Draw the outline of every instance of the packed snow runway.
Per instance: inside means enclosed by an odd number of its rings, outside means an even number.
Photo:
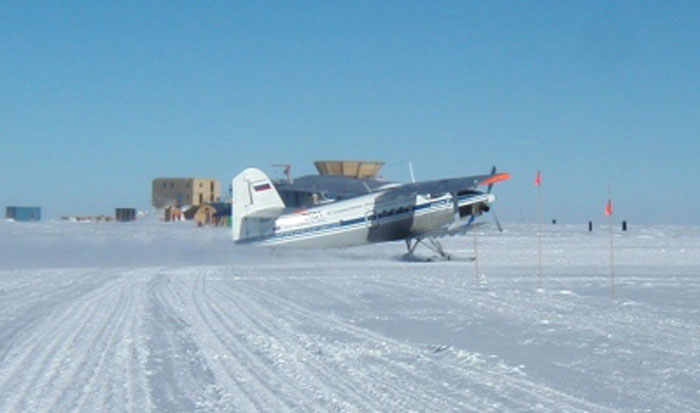
[[[0,222],[0,411],[415,411],[700,411],[700,229],[695,227],[632,227],[630,233],[616,233],[616,300],[611,299],[608,231],[587,233],[585,226],[548,226],[544,241],[544,289],[538,290],[536,236],[532,225],[508,225],[505,234],[486,227],[478,234],[480,277],[475,277],[474,264],[468,261],[423,263],[401,261],[404,245],[395,243],[340,250],[288,250],[245,248],[231,245],[228,230],[194,228],[191,223],[83,224],[59,222],[28,224]],[[472,236],[446,239],[446,248],[465,257],[473,256]]]

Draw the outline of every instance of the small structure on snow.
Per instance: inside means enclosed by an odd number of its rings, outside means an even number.
[[[164,221],[168,222],[173,221],[181,221],[185,220],[184,211],[190,207],[186,207],[180,208],[175,206],[171,206],[164,209]]]
[[[116,208],[115,215],[116,221],[121,222],[127,222],[136,220],[136,209],[132,208]]]
[[[208,204],[206,204],[199,206],[194,206],[185,211],[184,215],[187,220],[194,220],[197,226],[212,225],[214,224],[214,217],[216,213],[216,209],[212,206]]]
[[[6,211],[5,218],[17,221],[22,221],[26,222],[31,221],[41,221],[41,207],[25,206],[7,206]]]

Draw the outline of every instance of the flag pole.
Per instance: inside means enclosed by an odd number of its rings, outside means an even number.
[[[477,286],[480,284],[479,265],[478,253],[477,240],[477,235],[475,230],[473,230],[474,249],[475,261],[474,259],[475,265],[475,282]]]
[[[611,299],[614,301],[616,297],[615,286],[615,279],[614,256],[614,243],[613,222],[612,218],[613,214],[611,185],[609,183],[608,188],[609,199],[608,204],[608,208],[606,208],[606,212],[608,216],[609,223],[610,243],[610,263],[611,285]]]
[[[541,185],[542,187],[541,171],[538,171],[537,174],[536,183],[538,187],[538,277],[539,289],[543,289],[542,270],[542,202]]]

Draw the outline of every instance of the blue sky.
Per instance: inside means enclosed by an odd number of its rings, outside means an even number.
[[[513,174],[513,179],[496,187],[502,221],[529,221],[536,218],[535,172],[543,170],[546,216],[565,222],[602,221],[608,183],[612,184],[616,218],[643,223],[700,224],[700,199],[695,188],[700,180],[700,2],[564,2],[515,2],[350,1],[346,2],[19,2],[5,3],[0,10],[0,205],[42,205],[45,216],[111,214],[115,206],[149,207],[151,179],[166,176],[213,176],[226,183],[244,167],[256,166],[279,178],[271,163],[292,163],[294,176],[313,172],[313,159],[385,160],[384,178],[408,181],[408,162],[412,161],[419,180],[482,173],[494,165]]]

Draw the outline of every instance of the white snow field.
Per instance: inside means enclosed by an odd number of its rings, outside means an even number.
[[[422,263],[401,261],[402,242],[335,250],[282,250],[233,246],[227,229],[196,228],[190,223],[74,223],[50,221],[36,224],[0,222],[0,412],[115,411],[499,411],[700,411],[700,227],[630,227],[630,233],[615,233],[616,299],[611,299],[608,232],[603,227],[590,234],[585,226],[548,226],[544,241],[544,288],[538,291],[537,240],[533,225],[509,225],[502,235],[491,228],[480,228],[478,246],[482,278],[477,282],[472,261]],[[446,247],[468,258],[474,253],[472,236],[447,239]]]

